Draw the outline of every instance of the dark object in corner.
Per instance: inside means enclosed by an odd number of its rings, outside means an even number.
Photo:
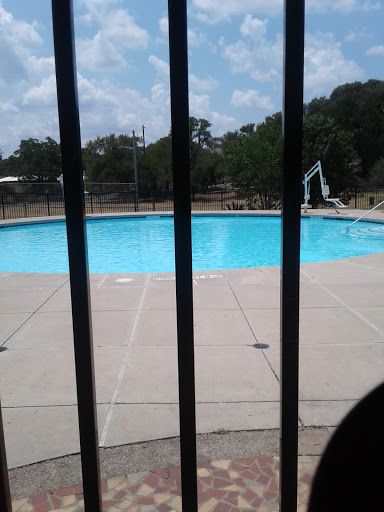
[[[384,508],[384,468],[383,464],[384,456],[384,383],[372,391],[357,404],[342,422],[332,437],[322,457],[313,482],[309,505],[308,512],[360,512],[364,510],[378,511]]]

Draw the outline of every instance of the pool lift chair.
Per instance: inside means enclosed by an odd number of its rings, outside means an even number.
[[[303,182],[304,186],[304,204],[301,205],[301,208],[304,209],[304,213],[307,213],[307,209],[312,207],[308,202],[310,198],[310,180],[318,171],[320,180],[322,194],[325,201],[331,203],[337,213],[339,213],[337,208],[346,208],[347,206],[342,203],[339,198],[329,198],[330,190],[329,192],[329,187],[326,183],[326,179],[324,178],[322,173],[321,162],[319,161],[305,174]]]

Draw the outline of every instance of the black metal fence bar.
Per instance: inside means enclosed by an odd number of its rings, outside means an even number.
[[[190,184],[189,121],[188,76],[187,31],[187,9],[186,0],[168,0],[170,68],[173,178],[174,192],[175,261],[177,316],[179,394],[180,438],[182,498],[183,512],[198,512],[197,490],[196,429],[193,315],[191,217]]]
[[[304,0],[285,0],[285,35],[284,68],[283,127],[283,178],[282,201],[282,242],[281,275],[281,370],[280,386],[281,406],[280,432],[280,512],[297,512],[297,466],[298,444],[298,414],[299,330],[299,293],[300,271],[300,237],[302,142],[303,107],[304,41]]]
[[[0,510],[3,512],[12,512],[11,500],[9,483],[7,461],[6,455],[4,435],[2,414],[1,407],[1,400],[0,402]]]
[[[84,507],[86,512],[102,512],[96,401],[92,337],[91,311],[85,216],[84,190],[81,155],[81,147],[74,40],[73,8],[72,0],[52,0],[53,26],[58,104],[65,199],[71,292],[76,375],[82,470],[84,493]]]

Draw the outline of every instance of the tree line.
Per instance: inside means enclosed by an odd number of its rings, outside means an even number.
[[[303,174],[320,159],[333,196],[363,182],[384,183],[384,81],[370,80],[365,83],[357,82],[344,84],[334,89],[329,98],[323,97],[315,98],[304,106],[303,145]],[[280,191],[282,132],[282,112],[276,112],[257,125],[253,123],[245,125],[234,131],[229,131],[221,137],[213,137],[211,132],[212,124],[205,119],[190,118],[190,143],[191,183],[193,188],[210,188],[221,182],[226,182],[239,189],[260,191],[259,199],[266,208],[279,197]],[[93,183],[134,183],[133,152],[133,138],[126,134],[116,135],[112,133],[86,142],[82,151],[86,181]],[[48,136],[44,141],[30,138],[21,141],[18,149],[6,159],[0,159],[0,175],[14,175],[23,180],[50,181],[61,174],[60,145]],[[168,135],[145,147],[142,138],[136,137],[136,148],[139,188],[142,193],[156,193],[172,185],[171,131]],[[319,197],[320,187],[315,184],[313,193]]]

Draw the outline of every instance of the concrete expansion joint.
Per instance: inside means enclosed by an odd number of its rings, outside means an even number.
[[[126,346],[121,366],[116,382],[112,397],[100,437],[99,446],[103,447],[105,444],[108,432],[108,429],[112,418],[114,406],[116,404],[119,392],[120,384],[123,378],[127,363],[128,359],[129,351],[132,344],[132,341],[134,338],[139,318],[144,300],[148,282],[150,278],[150,274],[148,274],[146,278],[144,286],[142,292],[139,304],[128,340]]]

